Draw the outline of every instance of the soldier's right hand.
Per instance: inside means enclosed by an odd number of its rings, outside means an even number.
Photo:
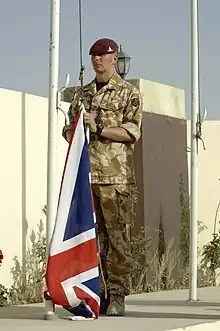
[[[97,130],[96,122],[95,121],[96,116],[97,118],[97,114],[96,112],[92,112],[90,113],[86,112],[85,114],[84,112],[84,123],[89,126],[90,131],[93,133],[95,133]]]

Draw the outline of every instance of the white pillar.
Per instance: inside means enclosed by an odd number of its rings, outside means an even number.
[[[60,0],[51,0],[51,13],[50,48],[50,54],[49,77],[49,94],[48,117],[48,152],[47,175],[47,224],[46,228],[47,244],[47,257],[48,257],[50,241],[52,236],[55,221],[57,205],[57,197],[56,193],[57,189],[56,184],[56,158],[57,136],[57,94],[58,88],[59,66],[59,37],[60,15]],[[55,310],[54,306],[51,301],[46,301],[46,312],[45,316],[47,320],[54,317],[55,315],[54,309]]]
[[[190,190],[191,194],[191,202],[190,235],[190,257],[189,261],[190,265],[190,278],[189,299],[194,301],[197,300],[197,225],[198,217],[197,213],[198,187],[198,142],[196,136],[196,127],[198,118],[199,108],[199,54],[198,31],[198,0],[191,0],[191,186]]]

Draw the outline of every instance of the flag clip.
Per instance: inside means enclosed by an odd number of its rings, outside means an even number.
[[[197,117],[196,130],[196,136],[197,140],[200,139],[202,143],[204,151],[205,149],[206,151],[206,144],[204,139],[202,135],[202,125],[205,120],[207,116],[207,111],[205,107],[202,115],[201,117],[201,113],[200,110]]]

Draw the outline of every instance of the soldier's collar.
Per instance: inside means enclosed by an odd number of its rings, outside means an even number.
[[[116,90],[118,87],[123,85],[124,83],[123,79],[118,75],[119,74],[114,73],[107,84],[104,86],[105,90]],[[97,93],[96,86],[96,79],[94,79],[91,83],[85,86],[84,87],[84,91],[88,91],[89,93],[93,95]]]
[[[107,85],[107,88],[110,89],[114,89],[114,90],[118,88],[118,86],[119,86],[123,85],[123,81],[121,77],[118,74],[114,73],[110,79]]]

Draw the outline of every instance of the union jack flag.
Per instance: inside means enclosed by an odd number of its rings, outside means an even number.
[[[75,315],[94,319],[98,318],[100,305],[99,288],[99,278],[98,259],[97,236],[95,226],[95,217],[91,183],[90,166],[88,148],[88,141],[83,121],[83,108],[81,108],[76,117],[73,127],[72,138],[68,150],[62,178],[55,225],[50,245],[47,267],[46,278],[48,293],[54,304],[60,305]]]

